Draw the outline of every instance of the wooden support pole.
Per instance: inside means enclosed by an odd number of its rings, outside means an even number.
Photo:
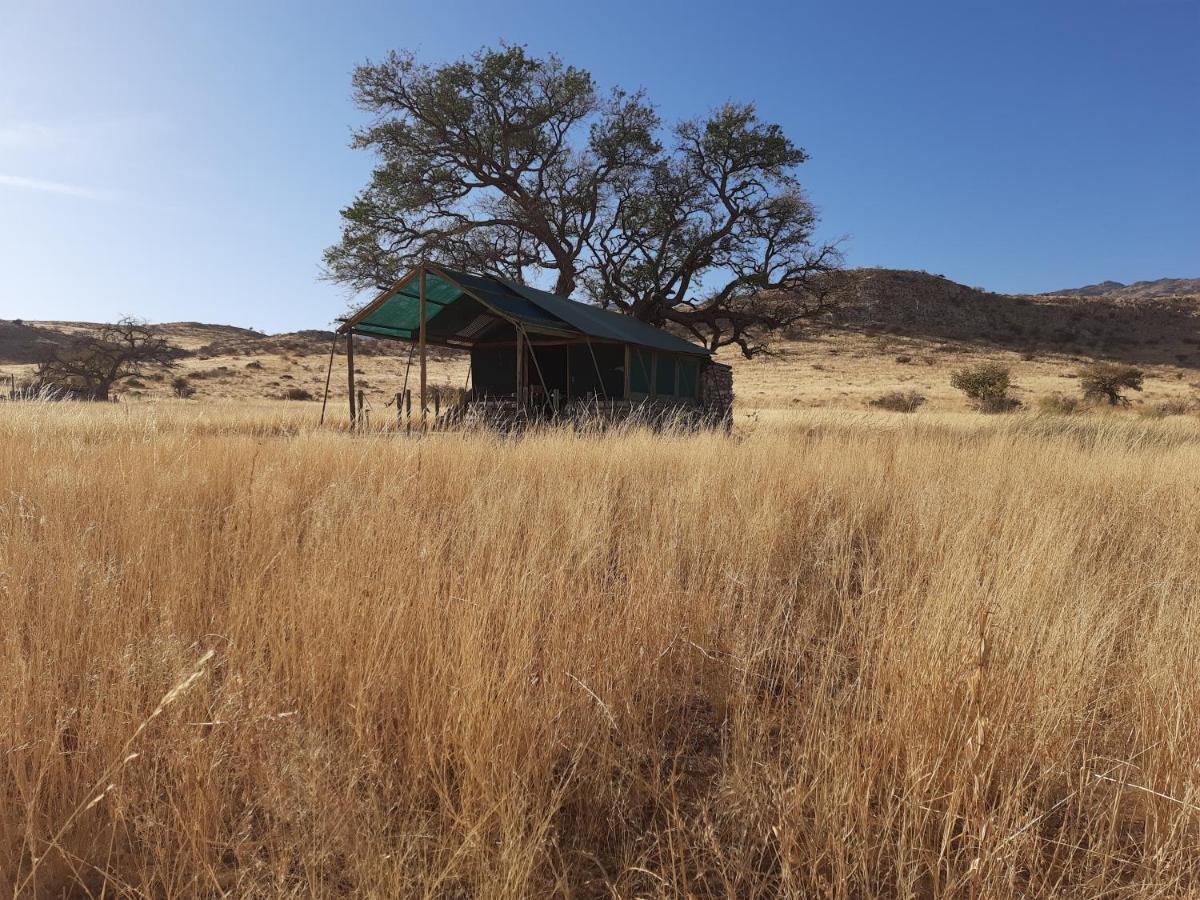
[[[586,344],[589,351],[597,377],[601,395],[603,396],[605,400],[609,399],[607,389],[604,384],[604,379],[595,354],[589,339]],[[625,368],[627,371],[627,364]]]
[[[333,361],[336,349],[337,341],[336,333],[334,333],[331,343],[330,354],[327,369],[327,374],[323,397],[319,424],[323,426],[330,387]]]
[[[427,274],[423,264],[420,269],[419,280],[419,344],[420,366],[419,379],[421,424],[423,431],[426,425],[427,411],[427,369],[426,336]]]
[[[516,340],[516,390],[518,405],[523,408],[525,404],[525,392],[524,388],[525,378],[525,348],[522,331],[518,329]]]
[[[352,426],[356,423],[356,406],[354,364],[353,339],[353,331],[347,332],[346,341],[347,369],[348,385],[348,397],[350,417],[350,421]]]

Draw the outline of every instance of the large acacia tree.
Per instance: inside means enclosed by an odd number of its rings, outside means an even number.
[[[812,239],[817,216],[795,175],[808,156],[775,125],[761,121],[752,105],[725,104],[703,117],[666,128],[643,95],[615,90],[602,95],[589,74],[552,56],[537,59],[518,46],[501,46],[446,65],[428,66],[401,52],[354,71],[355,98],[373,120],[355,133],[354,146],[372,151],[379,161],[366,188],[344,211],[343,239],[324,254],[328,276],[356,289],[385,288],[419,260],[428,259],[536,284],[552,281],[555,293],[587,298],[656,325],[675,324],[712,347],[736,343],[748,357],[765,349],[765,336],[827,310],[833,295],[822,287],[839,260],[835,247]]]
[[[107,401],[114,386],[118,383],[144,374],[148,368],[172,369],[183,352],[156,333],[146,323],[130,318],[124,318],[115,323],[100,325],[95,332],[76,336],[61,346],[51,345],[46,347],[34,375],[34,385],[80,399]]]

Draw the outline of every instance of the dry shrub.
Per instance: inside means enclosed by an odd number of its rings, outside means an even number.
[[[1023,404],[1019,399],[1009,396],[982,397],[973,403],[974,408],[981,412],[989,414],[999,414],[1013,412],[1022,408]]]
[[[915,412],[918,408],[926,403],[926,398],[918,392],[912,391],[892,391],[868,401],[868,405],[890,411],[908,413]]]
[[[740,440],[711,435],[442,434],[416,440],[311,429],[311,415],[178,404],[77,411],[14,403],[0,424],[0,725],[0,891],[23,882],[25,896],[858,897],[1188,896],[1199,890],[1200,669],[1193,639],[1200,627],[1199,432],[1188,420],[917,417],[899,421],[809,412]]]
[[[181,399],[187,399],[195,396],[197,390],[188,377],[182,376],[176,376],[172,379],[171,386],[174,396]]]
[[[1082,411],[1082,405],[1078,398],[1056,394],[1039,397],[1037,401],[1037,408],[1039,412],[1052,415],[1072,415]]]
[[[1186,416],[1195,413],[1200,407],[1196,401],[1180,398],[1174,398],[1153,404],[1141,410],[1142,414],[1155,418],[1164,418],[1170,416]]]

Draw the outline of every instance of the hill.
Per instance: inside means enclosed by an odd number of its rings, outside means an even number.
[[[1200,336],[1200,281],[1194,293],[1136,295],[1129,290],[1108,294],[1027,296],[998,294],[956,283],[942,276],[920,271],[881,269],[858,269],[845,273],[844,303],[833,322],[834,326],[869,332],[882,332],[935,341],[955,341],[1034,353],[1055,352],[1161,366],[1192,361]],[[1150,284],[1174,283],[1186,288],[1192,281],[1164,279]]]
[[[1152,298],[1192,295],[1200,295],[1200,278],[1164,278],[1128,284],[1109,280],[1097,284],[1051,292],[1042,296],[1070,296],[1118,298],[1136,300]]]

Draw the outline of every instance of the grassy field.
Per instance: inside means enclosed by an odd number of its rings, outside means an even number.
[[[176,403],[4,404],[0,424],[0,889],[19,896],[738,897],[1178,897],[1200,892],[1200,527],[1200,423],[1193,417],[983,415],[771,409],[724,435],[437,434],[421,440],[314,430],[312,405]]]

